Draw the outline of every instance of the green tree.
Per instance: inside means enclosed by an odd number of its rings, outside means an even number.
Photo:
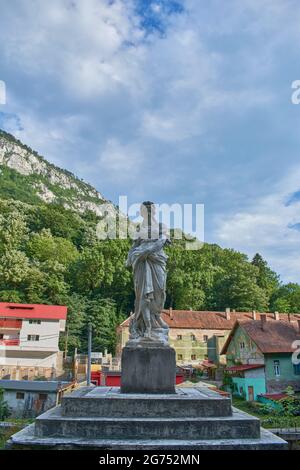
[[[258,268],[248,262],[246,255],[230,250],[223,250],[223,254],[221,262],[221,269],[218,274],[214,286],[214,291],[213,295],[215,308],[224,310],[227,306],[238,310],[245,311],[254,309],[262,311],[266,310],[268,306],[268,297],[264,289],[257,285],[257,280]]]
[[[65,336],[61,336],[60,341],[60,346],[61,350],[65,350],[65,344],[66,336],[67,334],[68,354],[72,354],[75,348],[78,348],[79,352],[82,348],[82,337],[84,336],[85,322],[86,313],[87,305],[87,301],[86,297],[73,293],[68,298],[66,304],[68,307],[67,323],[66,324],[67,331],[65,332]]]
[[[110,299],[105,299],[97,297],[89,301],[86,308],[85,325],[85,334],[82,342],[85,343],[85,348],[87,348],[87,338],[88,324],[91,323],[93,331],[93,350],[104,352],[105,348],[110,352],[114,353],[116,344],[116,328],[120,320],[120,318],[117,313],[116,305],[114,301]]]
[[[25,239],[27,234],[27,227],[24,216],[18,211],[14,211],[4,216],[0,214],[0,252],[6,251],[15,250],[19,249],[22,243]]]
[[[47,282],[47,274],[43,272],[39,269],[39,263],[35,264],[32,264],[28,272],[27,278],[23,284],[23,290],[26,297],[26,301],[29,303],[45,303],[46,298]]]
[[[60,205],[54,204],[41,204],[36,206],[28,221],[29,229],[35,232],[39,232],[43,229],[50,229],[53,236],[57,237],[61,237],[74,242],[78,247],[81,243],[81,238],[84,227],[84,223],[80,216],[74,212]]]
[[[273,311],[279,311],[287,313],[295,313],[300,312],[300,285],[296,283],[289,283],[282,286],[277,289],[274,293],[271,299],[271,307]]]
[[[111,260],[105,260],[102,252],[98,249],[98,245],[90,248],[87,247],[83,249],[78,258],[72,265],[70,269],[70,280],[76,292],[89,295],[93,290],[100,287],[105,277],[108,273],[109,267],[110,269]]]
[[[29,269],[29,261],[26,255],[21,251],[12,249],[2,252],[0,259],[0,285],[4,290],[7,286],[13,289],[18,287],[27,277]]]
[[[1,290],[0,293],[0,301],[3,302],[21,303],[24,301],[23,294],[21,291],[10,289],[6,290]]]
[[[9,417],[11,413],[10,412],[9,407],[7,401],[4,400],[4,390],[0,388],[0,421],[2,421]]]
[[[257,267],[258,269],[257,283],[259,287],[261,287],[267,294],[270,298],[273,292],[278,288],[280,284],[279,277],[275,272],[270,269],[266,260],[264,260],[262,256],[258,253],[256,253],[252,260],[251,264]]]
[[[38,233],[32,235],[27,245],[26,250],[28,254],[32,259],[37,260],[43,262],[48,261],[55,260],[62,264],[66,266],[75,260],[79,255],[78,251],[71,241],[68,240],[61,237],[54,237],[49,229],[43,229]]]
[[[40,269],[44,272],[45,276],[45,290],[44,294],[46,303],[51,303],[59,305],[65,305],[67,301],[70,288],[68,284],[65,279],[66,270],[65,266],[64,266],[57,261],[50,260],[40,264]]]

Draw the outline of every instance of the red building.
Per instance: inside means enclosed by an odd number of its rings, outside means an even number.
[[[99,386],[115,386],[120,387],[121,381],[121,372],[119,371],[94,371],[96,372],[91,372],[91,380],[94,385]],[[184,375],[180,373],[176,373],[176,384],[181,384],[184,380]]]
[[[0,378],[15,379],[26,379],[34,378],[35,375],[53,375],[62,368],[62,359],[58,345],[60,332],[65,331],[66,318],[67,314],[67,307],[63,306],[58,306],[34,304],[23,304],[0,302]],[[41,368],[40,372],[35,369]]]

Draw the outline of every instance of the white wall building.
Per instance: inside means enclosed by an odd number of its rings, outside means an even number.
[[[35,417],[60,403],[61,399],[66,392],[70,391],[74,388],[74,384],[66,382],[50,381],[4,380],[0,380],[0,387],[4,392],[4,399],[7,403],[12,417],[25,418]]]
[[[1,375],[12,368],[30,368],[61,369],[61,355],[59,349],[59,336],[61,332],[65,331],[66,318],[67,314],[67,307],[63,306],[42,305],[34,304],[30,305],[9,303],[0,302],[0,367]],[[20,378],[16,371],[16,379]]]

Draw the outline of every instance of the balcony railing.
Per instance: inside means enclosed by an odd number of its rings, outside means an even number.
[[[0,346],[19,346],[20,342],[20,340],[18,339],[7,339],[5,340],[0,340]]]
[[[1,319],[0,322],[0,328],[13,329],[21,329],[22,325],[22,320]]]

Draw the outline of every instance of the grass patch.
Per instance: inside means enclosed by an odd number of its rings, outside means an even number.
[[[0,449],[4,449],[6,442],[10,437],[12,435],[19,431],[24,427],[19,425],[16,424],[16,425],[9,427],[0,427]]]
[[[8,418],[4,421],[1,421],[1,423],[6,422],[4,423],[9,423],[12,425],[10,426],[4,427],[0,426],[0,449],[4,449],[5,447],[6,442],[12,435],[16,433],[22,429],[26,426],[34,422],[34,419],[14,418]]]
[[[247,413],[260,419],[262,427],[267,428],[291,428],[300,427],[300,416],[278,415],[275,411],[273,412],[266,413],[264,406],[257,402],[248,402],[242,398],[238,397],[232,397],[232,402],[233,406]]]

